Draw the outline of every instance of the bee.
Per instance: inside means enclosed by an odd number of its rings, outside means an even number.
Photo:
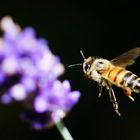
[[[139,93],[140,91],[140,78],[136,75],[134,74],[130,71],[126,70],[126,67],[132,65],[137,57],[140,55],[140,48],[135,48],[131,49],[117,57],[111,60],[109,60],[102,58],[98,58],[90,56],[91,57],[86,58],[83,53],[84,52],[80,51],[81,54],[84,59],[84,62],[82,63],[69,65],[69,67],[80,65],[82,65],[84,74],[90,81],[94,81],[98,82],[99,86],[99,95],[97,96],[101,97],[102,89],[102,87],[106,87],[106,88],[109,92],[109,97],[115,111],[118,116],[121,116],[121,114],[118,109],[118,104],[113,90],[112,85],[114,85],[123,89],[124,93],[130,100],[134,101],[134,99],[131,95],[131,92],[134,92]]]

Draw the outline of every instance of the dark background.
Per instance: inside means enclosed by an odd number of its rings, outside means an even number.
[[[43,37],[47,39],[51,50],[56,54],[60,56],[62,61],[66,67],[66,73],[60,79],[69,79],[73,90],[76,89],[80,90],[82,94],[79,102],[64,120],[65,123],[75,140],[140,140],[140,96],[134,93],[135,102],[133,103],[124,95],[121,89],[114,87],[120,110],[122,117],[118,117],[114,112],[108,97],[108,92],[104,89],[102,98],[98,98],[98,84],[89,83],[83,76],[82,67],[77,67],[69,69],[67,68],[68,64],[84,62],[78,50],[83,50],[85,56],[95,55],[104,58],[111,59],[131,48],[140,46],[140,10],[138,2],[134,1],[129,2],[125,0],[109,1],[100,0],[100,1],[92,3],[88,1],[81,2],[63,1],[32,1],[34,2],[26,1],[20,1],[14,2],[2,1],[5,3],[0,5],[0,18],[6,15],[10,15],[23,28],[27,26],[31,26],[35,28],[38,37]],[[23,109],[19,104],[15,103],[9,106],[0,105],[0,140],[8,140],[12,139],[17,140],[62,140],[62,138],[55,127],[51,129],[38,132],[31,130],[29,124],[20,120],[18,116]],[[135,64],[127,69],[138,75],[140,75],[139,59],[137,59]]]

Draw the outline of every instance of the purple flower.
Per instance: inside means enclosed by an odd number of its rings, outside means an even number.
[[[59,57],[52,54],[51,50],[49,49],[48,44],[46,40],[41,38],[39,39],[36,38],[35,32],[32,28],[28,27],[22,31],[19,25],[15,24],[10,17],[4,17],[1,21],[0,25],[1,29],[4,33],[3,37],[0,40],[0,87],[2,95],[1,96],[1,102],[5,104],[10,104],[13,100],[17,101],[21,101],[25,104],[27,111],[22,114],[22,118],[28,120],[32,123],[32,127],[36,129],[40,129],[45,128],[58,122],[67,114],[73,106],[77,103],[80,96],[80,91],[71,91],[70,82],[66,80],[62,82],[58,80],[58,76],[62,75],[64,72],[64,67],[61,63]]]

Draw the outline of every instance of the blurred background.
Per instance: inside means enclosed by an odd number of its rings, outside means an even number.
[[[79,52],[82,49],[86,57],[91,56],[96,56],[111,59],[117,56],[131,48],[138,47],[140,46],[140,13],[139,4],[134,1],[130,3],[126,0],[116,1],[105,1],[101,0],[97,2],[90,2],[86,1],[82,2],[62,1],[51,1],[46,0],[45,2],[41,1],[36,1],[32,2],[28,1],[12,1],[10,2],[6,1],[0,4],[0,18],[6,15],[10,16],[23,28],[27,26],[31,26],[37,31],[37,37],[42,37],[46,38],[53,53],[61,57],[61,61],[65,64],[66,70],[64,75],[59,79],[69,79],[73,90],[76,89],[80,90],[82,94],[79,102],[64,120],[65,123],[75,140],[126,140],[140,140],[140,95],[134,93],[135,102],[133,103],[124,95],[121,89],[113,87],[116,95],[122,117],[118,117],[114,112],[108,96],[108,92],[104,90],[101,98],[98,98],[98,84],[89,82],[83,77],[82,67],[66,68],[69,64],[84,62]],[[17,103],[12,103],[14,104],[6,106],[4,105],[0,105],[0,136],[1,140],[7,140],[11,139],[18,140],[26,140],[24,139],[33,140],[63,140],[56,128],[40,131],[35,131],[31,129],[29,124],[19,119],[19,114],[25,109]],[[131,70],[134,73],[140,76],[140,59],[137,59],[135,64],[127,69]]]

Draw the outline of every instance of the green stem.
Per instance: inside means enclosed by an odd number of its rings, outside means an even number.
[[[62,121],[58,121],[60,122],[56,123],[56,126],[58,130],[62,136],[64,140],[74,140],[71,135],[70,133]]]

